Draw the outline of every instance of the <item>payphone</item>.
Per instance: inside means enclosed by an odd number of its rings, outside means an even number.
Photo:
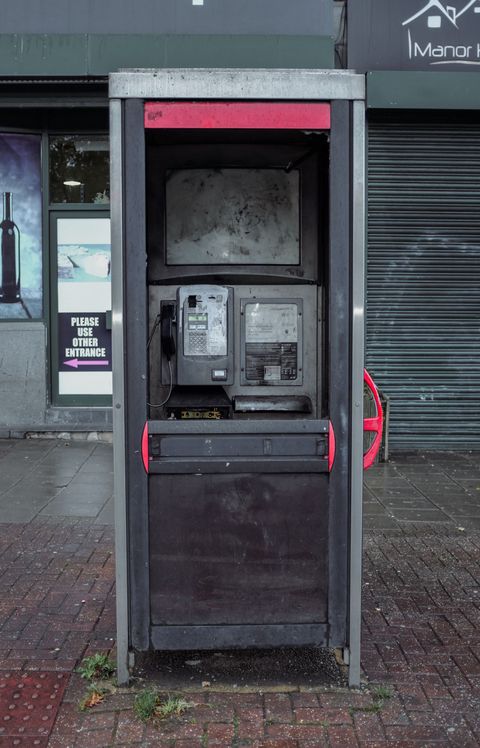
[[[310,284],[306,286],[251,284],[226,287],[199,284],[174,288],[151,288],[152,312],[159,299],[161,328],[160,345],[154,344],[150,359],[151,404],[158,403],[154,417],[189,418],[195,405],[198,419],[203,411],[208,419],[212,408],[220,408],[223,417],[241,418],[243,413],[254,415],[281,413],[294,417],[318,413],[318,395],[321,382],[318,372],[318,346],[321,333],[317,324],[322,291]],[[181,408],[183,398],[188,398],[188,408]],[[173,291],[176,299],[162,300],[163,295],[171,296]],[[304,306],[310,310],[309,318],[305,319]]]
[[[245,290],[202,284],[178,287],[175,302],[161,302],[161,356],[169,363],[169,385],[184,386],[233,385],[235,370],[239,376],[239,383],[242,387],[257,386],[283,386],[302,385],[303,378],[303,298],[260,298],[255,297],[243,298]],[[239,330],[234,330],[234,298],[240,294],[240,307]],[[175,365],[175,374],[170,366],[173,358]]]
[[[232,289],[211,285],[180,286],[177,291],[177,309],[176,316],[177,338],[177,349],[176,384],[181,385],[211,385],[219,383],[231,384],[233,380],[233,344]]]
[[[112,76],[112,185],[121,191],[112,197],[112,212],[125,278],[113,283],[117,307],[117,353],[125,401],[114,398],[117,456],[124,454],[125,469],[116,500],[120,644],[126,642],[129,651],[314,645],[346,648],[350,653],[351,684],[359,682],[363,352],[363,225],[360,220],[363,176],[363,78],[341,71],[204,71],[168,71],[119,73]],[[378,417],[366,427],[379,430]]]

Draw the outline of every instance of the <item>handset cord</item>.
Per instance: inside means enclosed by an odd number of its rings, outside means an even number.
[[[157,314],[154,324],[149,336],[147,343],[147,351],[148,351],[152,340],[155,333],[161,321],[161,315]]]
[[[164,401],[159,404],[154,404],[147,402],[147,406],[154,408],[159,408],[164,406],[169,400],[172,393],[173,387],[173,376],[171,362],[170,358],[168,358],[169,378],[170,378],[168,395]]]
[[[164,406],[168,401],[172,393],[173,387],[173,375],[170,357],[168,357],[169,379],[169,389],[168,394],[165,400],[159,404],[153,404],[147,401],[147,406],[154,408],[160,408]],[[150,345],[156,330],[161,322],[161,316],[159,313],[156,317],[153,327],[148,339],[147,344],[147,351],[149,351]]]

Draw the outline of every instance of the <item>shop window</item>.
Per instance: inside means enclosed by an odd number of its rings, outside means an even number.
[[[49,146],[49,159],[50,203],[57,204],[65,203],[72,204],[101,204],[108,205],[110,200],[109,165],[109,142],[107,136],[57,136],[50,138]]]
[[[30,134],[0,133],[0,316],[0,320],[21,319],[35,319],[42,316],[42,227],[40,153],[41,141],[40,135]]]

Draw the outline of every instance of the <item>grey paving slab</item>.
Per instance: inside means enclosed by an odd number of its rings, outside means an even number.
[[[406,491],[394,491],[385,490],[377,494],[380,499],[384,502],[391,501],[409,501],[413,502],[417,501],[421,503],[425,501],[424,495],[420,492],[412,490]]]
[[[423,464],[427,461],[430,454],[436,455],[436,453],[421,452],[415,451],[410,452],[408,451],[403,451],[400,456],[396,453],[392,455],[390,462],[391,465],[396,465],[400,460],[402,464]]]
[[[417,522],[419,521],[424,522],[443,522],[448,521],[448,517],[445,513],[438,509],[434,509],[412,508],[408,509],[402,508],[389,508],[388,513],[392,515],[395,519],[402,521]]]
[[[364,505],[363,509],[365,517],[372,517],[385,516],[385,508],[381,504],[377,503],[370,502],[370,503]]]
[[[371,468],[370,474],[365,474],[364,481],[367,486],[388,486],[392,488],[408,484],[407,479],[396,470],[393,474],[386,475],[377,471],[377,467]]]
[[[364,518],[363,525],[365,529],[378,530],[399,529],[399,523],[395,519],[384,514],[385,515],[373,516],[365,516]]]
[[[73,517],[96,518],[99,513],[98,504],[74,504],[70,505],[65,503],[60,504],[60,505],[52,503],[43,509],[39,514],[40,517],[50,517],[54,518],[63,517]]]
[[[439,491],[435,492],[426,492],[423,494],[433,502],[439,504],[461,505],[464,504],[478,504],[480,502],[476,501],[476,497],[465,491],[457,492],[459,491],[451,491],[447,490],[442,492]]]
[[[108,473],[105,471],[91,471],[84,468],[76,474],[71,481],[71,485],[91,486],[95,487],[103,485],[107,485],[111,486],[113,481],[112,480],[113,473]]]
[[[425,479],[435,478],[435,476],[445,476],[440,466],[435,464],[425,463],[420,464],[403,461],[399,463],[392,458],[395,469],[398,472],[401,468],[401,474],[408,477],[409,475],[413,474],[417,476],[421,476]]]
[[[462,505],[464,506],[455,506],[441,507],[443,511],[453,517],[480,517],[480,507],[478,506],[466,505],[468,506]]]
[[[104,500],[99,501],[96,497],[91,500],[75,501],[68,501],[61,499],[54,499],[39,510],[39,516],[44,517],[60,517],[65,516],[92,517],[94,518],[98,516],[107,502]]]
[[[71,482],[69,485],[61,490],[58,498],[63,499],[67,502],[94,499],[98,501],[106,501],[112,494],[112,486],[104,484],[98,485],[94,487],[90,486],[74,485]]]
[[[458,485],[452,482],[450,483],[439,484],[435,483],[428,484],[417,482],[415,482],[415,486],[420,493],[431,495],[456,495],[461,496],[466,494],[465,489]]]
[[[468,462],[474,465],[479,466],[480,464],[480,454],[476,453],[470,453],[467,458]]]
[[[456,483],[466,490],[470,490],[475,492],[475,491],[479,493],[479,501],[480,499],[480,476],[478,477],[456,478]]]
[[[28,523],[37,517],[42,506],[39,506],[35,503],[28,503],[24,502],[18,503],[11,502],[0,506],[0,514],[2,523]]]
[[[107,501],[100,512],[97,516],[95,520],[96,524],[105,525],[114,525],[114,502],[113,497]]]
[[[383,502],[384,509],[395,511],[404,509],[405,510],[412,509],[425,510],[429,509],[430,510],[439,508],[443,507],[438,507],[431,502],[427,500],[422,501],[417,499],[413,500],[397,500],[393,501],[391,500]]]
[[[456,518],[456,524],[458,524],[465,528],[476,529],[480,529],[480,517],[475,517],[465,516],[460,518],[460,517]]]

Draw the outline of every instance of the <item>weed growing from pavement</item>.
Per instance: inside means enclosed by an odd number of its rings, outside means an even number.
[[[360,707],[350,707],[350,713],[352,717],[356,713],[377,713],[381,710],[383,705],[383,701],[381,702],[375,702],[371,704]]]
[[[115,672],[115,666],[112,660],[111,661],[107,654],[97,653],[83,659],[77,671],[84,679],[92,681],[96,679],[109,679]]]
[[[375,701],[383,701],[392,698],[392,690],[387,686],[382,685],[378,685],[371,690],[372,696]]]
[[[167,719],[171,717],[179,716],[195,704],[189,702],[177,695],[169,695],[163,701],[158,690],[154,688],[148,688],[137,694],[134,701],[133,709],[135,714],[141,721],[146,722],[150,720],[161,719]]]
[[[142,721],[147,721],[155,716],[155,711],[158,706],[160,699],[157,689],[145,689],[135,697],[133,708],[135,715]]]
[[[161,718],[167,718],[173,716],[178,716],[188,709],[194,706],[193,702],[189,702],[179,696],[170,696],[163,702],[161,702],[157,711],[157,715]]]
[[[238,738],[239,724],[239,720],[237,715],[233,715],[233,725],[234,733],[233,737],[236,741]]]
[[[377,713],[381,711],[386,700],[392,697],[392,690],[387,686],[379,685],[371,689],[373,701],[371,704],[360,707],[351,707],[349,711],[352,717],[356,713]]]

